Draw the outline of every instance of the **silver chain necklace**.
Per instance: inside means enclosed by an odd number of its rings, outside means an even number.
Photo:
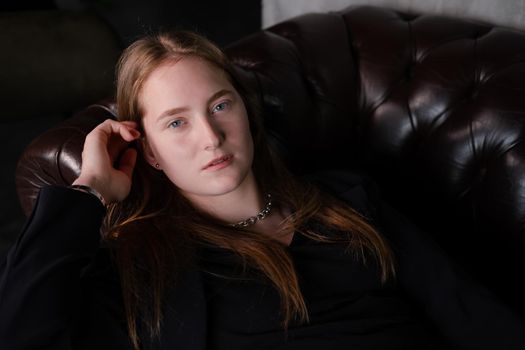
[[[235,228],[241,228],[253,225],[258,221],[264,219],[270,214],[272,205],[272,199],[271,194],[267,194],[266,196],[267,200],[265,207],[255,216],[250,217],[244,220],[229,225]]]

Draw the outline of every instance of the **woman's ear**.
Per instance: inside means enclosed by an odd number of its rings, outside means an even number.
[[[146,161],[153,167],[158,170],[162,169],[161,168],[155,157],[150,145],[149,144],[146,139],[146,138],[142,137],[141,140],[140,145],[142,149],[142,153]]]

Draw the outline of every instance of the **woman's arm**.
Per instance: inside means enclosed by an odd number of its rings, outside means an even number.
[[[0,349],[70,349],[74,341],[86,334],[92,334],[94,328],[102,330],[102,324],[111,329],[115,322],[118,327],[123,319],[113,322],[113,316],[106,313],[107,308],[100,308],[95,299],[104,302],[106,295],[88,285],[83,285],[82,274],[91,262],[99,247],[101,224],[105,211],[101,201],[89,193],[61,187],[48,187],[42,189],[30,219],[16,243],[8,252],[6,259],[0,267]],[[140,136],[135,123],[106,120],[90,132],[85,139],[80,177],[75,180],[74,185],[88,186],[88,192],[94,192],[101,196],[101,200],[107,203],[124,199],[129,194],[136,155],[136,151],[128,145]],[[119,332],[113,334],[110,329],[107,336],[119,344],[125,343]],[[86,330],[73,330],[73,324],[82,324]],[[93,318],[101,318],[90,323],[89,314]]]
[[[41,190],[31,217],[19,238],[8,252],[0,270],[0,349],[69,349],[71,342],[70,335],[72,319],[80,301],[80,280],[83,269],[90,263],[99,246],[100,236],[99,232],[105,209],[96,198],[88,194],[66,188],[48,187]]]

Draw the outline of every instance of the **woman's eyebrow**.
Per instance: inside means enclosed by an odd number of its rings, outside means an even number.
[[[174,107],[176,108],[171,108],[164,111],[158,116],[156,121],[157,123],[161,121],[163,119],[170,116],[176,115],[176,114],[184,112],[188,110],[188,107]],[[214,100],[225,95],[232,94],[234,94],[232,90],[225,89],[221,89],[215,93],[207,100],[207,104],[209,104]]]
[[[209,105],[213,100],[214,100],[225,95],[229,94],[233,94],[233,91],[226,89],[222,89],[214,93],[207,101]]]
[[[171,116],[184,112],[188,110],[188,107],[175,107],[177,108],[172,108],[168,109],[163,112],[158,116],[156,121],[157,123],[166,118],[167,117]]]

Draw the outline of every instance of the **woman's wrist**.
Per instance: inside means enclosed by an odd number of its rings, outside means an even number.
[[[68,187],[71,189],[76,190],[82,192],[87,193],[94,196],[105,206],[107,205],[106,201],[102,195],[96,190],[91,187],[90,186],[77,184],[74,184]]]
[[[105,194],[100,190],[101,186],[95,177],[91,176],[86,176],[81,175],[73,182],[70,188],[84,192],[92,195],[96,197],[101,201],[105,207],[110,201],[108,201],[107,194]]]
[[[103,206],[107,205],[106,201],[102,195],[96,190],[92,187],[85,185],[81,185],[73,183],[74,184],[68,187],[72,189],[81,192],[87,193],[95,197],[101,202]]]

